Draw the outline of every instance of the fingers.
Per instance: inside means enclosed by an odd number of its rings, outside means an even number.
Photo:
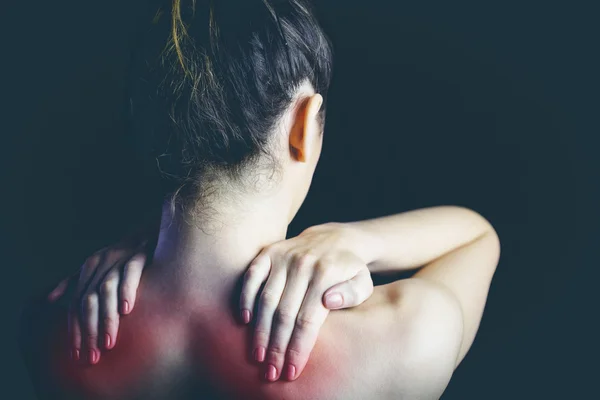
[[[114,261],[115,255],[105,252],[98,252],[87,259],[82,268],[77,286],[77,293],[80,293],[76,299],[79,303],[78,311],[79,313],[77,323],[79,327],[81,335],[81,350],[80,359],[85,362],[91,364],[96,364],[100,358],[100,346],[103,344],[99,340],[99,329],[100,297],[98,290],[107,272],[114,267]]]
[[[312,267],[313,262],[305,257],[299,260],[290,270],[283,294],[274,314],[265,362],[266,366],[265,378],[270,381],[274,381],[280,378],[282,373],[295,377],[296,373],[294,364],[288,364],[288,369],[292,368],[291,372],[283,369],[286,359],[286,353],[294,352],[298,349],[293,349],[288,346],[290,339],[295,328],[298,314],[308,289],[312,271],[308,269]]]
[[[103,253],[97,253],[87,258],[80,270],[79,278],[76,291],[78,297],[82,296],[89,286],[97,272],[99,266],[105,257],[104,257]]]
[[[373,292],[373,283],[370,272],[367,268],[362,268],[355,277],[351,279],[333,286],[326,291],[323,296],[323,305],[331,310],[355,307],[361,304],[369,298]]]
[[[246,324],[252,319],[251,310],[256,310],[254,338],[252,344],[253,358],[259,362],[264,362],[265,380],[272,381],[280,379],[295,380],[300,376],[307,363],[318,336],[319,332],[329,313],[329,308],[334,309],[353,307],[360,304],[370,297],[373,291],[373,284],[370,273],[366,265],[350,252],[339,252],[333,257],[325,257],[321,254],[299,249],[295,251],[283,250],[280,257],[271,247],[269,254],[264,250],[250,265],[244,277],[240,301],[240,310],[242,319]],[[339,295],[341,301],[337,304],[330,302],[330,295]],[[262,283],[266,284],[259,296]],[[258,305],[255,309],[254,305],[258,300]]]
[[[121,251],[100,251],[88,258],[82,267],[77,287],[79,295],[75,300],[79,302],[78,313],[78,323],[81,334],[81,354],[80,359],[90,364],[97,364],[101,354],[100,349],[105,342],[106,336],[101,336],[100,315],[101,309],[106,310],[107,304],[110,305],[110,292],[109,288],[111,282],[104,288],[104,283],[110,273],[123,264],[118,261],[126,255]],[[109,327],[116,338],[115,324],[109,322]],[[103,313],[112,315],[108,310]]]
[[[131,312],[135,303],[137,290],[146,260],[145,253],[136,253],[128,248],[121,248],[115,247],[100,250],[88,258],[78,273],[74,299],[70,307],[68,320],[71,344],[71,355],[74,360],[84,360],[95,365],[100,359],[100,348],[111,349],[115,346],[119,327],[119,307],[124,314]],[[48,301],[55,301],[64,295],[69,283],[68,279],[59,284],[48,296]]]
[[[69,334],[71,342],[70,356],[73,361],[79,361],[81,356],[81,346],[82,338],[79,320],[79,310],[71,306],[68,313],[68,318]]]
[[[252,311],[256,302],[256,298],[261,286],[267,279],[270,273],[271,267],[271,258],[265,253],[260,253],[253,261],[250,265],[244,276],[244,281],[241,291],[240,304],[241,318],[244,323],[248,324],[252,318]]]
[[[143,253],[137,253],[127,262],[124,268],[122,282],[120,287],[121,309],[121,313],[125,315],[131,312],[135,303],[137,291],[142,273],[146,260],[146,255]]]
[[[84,332],[83,337],[83,352],[88,362],[95,365],[99,360],[100,356],[100,352],[98,344],[99,297],[96,292],[90,292],[84,296],[80,314],[82,326]]]
[[[107,275],[99,290],[100,302],[101,326],[103,330],[100,337],[102,344],[105,349],[112,349],[116,342],[119,324],[118,299],[119,271],[117,268],[113,268]]]
[[[266,355],[266,349],[268,348],[274,314],[279,303],[285,286],[286,276],[285,270],[281,269],[276,272],[270,274],[259,299],[256,318],[255,332],[253,340],[253,355],[255,360],[259,362],[264,362]]]
[[[287,346],[285,361],[285,365],[284,378],[291,381],[296,379],[300,376],[308,361],[311,352],[316,342],[321,327],[324,323],[330,311],[323,306],[321,299],[324,288],[324,281],[317,278],[312,280],[296,318],[292,335]]]
[[[97,343],[94,343],[92,347],[88,347],[92,341],[86,329],[90,325],[90,321],[85,322],[88,315],[97,321],[97,311],[94,318],[92,307],[89,312],[85,310],[88,306],[93,306],[86,301],[87,297],[85,294],[92,280],[96,275],[99,265],[102,261],[103,257],[101,253],[96,253],[87,259],[81,268],[76,287],[76,293],[74,301],[70,306],[69,317],[69,328],[71,333],[72,357],[75,361],[83,360],[88,361],[90,353],[89,349],[97,349]],[[96,335],[97,339],[97,327],[95,327]],[[92,355],[96,354],[92,350]]]
[[[49,294],[47,298],[49,302],[53,302],[59,299],[65,292],[68,286],[69,280],[71,278],[66,278],[60,282]]]

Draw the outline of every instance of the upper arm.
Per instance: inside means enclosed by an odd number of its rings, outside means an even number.
[[[437,259],[424,267],[413,276],[417,278],[426,280],[443,288],[454,298],[460,307],[463,321],[463,337],[461,347],[457,361],[457,365],[462,361],[473,342],[480,324],[486,302],[490,284],[498,263],[500,255],[500,241],[495,231],[487,221],[489,228],[485,233],[475,240]]]
[[[438,399],[446,387],[454,370],[462,339],[462,320],[460,308],[454,297],[444,288],[423,280],[410,278],[375,287],[373,295],[364,303],[357,307],[331,313],[327,320],[323,340],[331,345],[327,351],[330,364],[338,364],[336,396],[331,398],[356,399],[366,398],[389,399]],[[314,363],[323,370],[327,370],[327,363],[322,363],[323,355],[317,352]]]

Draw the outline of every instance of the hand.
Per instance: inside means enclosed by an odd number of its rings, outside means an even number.
[[[70,281],[74,281],[75,293],[70,303],[68,316],[71,356],[75,361],[81,360],[95,365],[100,359],[100,348],[111,349],[115,346],[120,318],[119,312],[124,315],[130,313],[134,307],[137,289],[146,260],[146,256],[144,247],[145,243],[135,247],[123,244],[105,248],[98,251],[88,258],[75,276],[63,280],[48,296],[48,301],[55,301],[63,295]]]
[[[357,306],[369,298],[373,292],[373,283],[367,265],[351,250],[357,239],[356,232],[343,223],[329,223],[312,227],[294,238],[278,242],[264,248],[250,265],[245,275],[241,294],[240,305],[242,320],[246,323],[250,322],[256,298],[262,284],[266,281],[258,302],[255,331],[252,350],[254,358],[259,362],[265,361],[266,369],[265,378],[270,381],[276,381],[283,373],[287,380],[296,380],[303,371],[317,338],[320,329],[330,310]]]

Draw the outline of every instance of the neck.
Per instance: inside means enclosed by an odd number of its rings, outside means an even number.
[[[163,207],[160,233],[154,257],[153,269],[159,273],[161,280],[165,280],[177,287],[184,285],[192,285],[211,277],[222,278],[228,276],[238,276],[246,270],[249,264],[264,247],[278,241],[285,240],[290,216],[290,208],[281,206],[290,202],[278,195],[272,198],[248,199],[242,204],[238,202],[220,202],[218,206],[208,207],[201,217],[193,217],[177,212],[173,213],[168,206]]]

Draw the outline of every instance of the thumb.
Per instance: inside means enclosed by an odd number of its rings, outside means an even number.
[[[68,285],[69,278],[67,278],[63,280],[48,294],[47,298],[49,302],[53,302],[55,301],[63,295]]]
[[[56,301],[65,295],[69,290],[72,285],[73,287],[73,282],[77,279],[79,275],[79,270],[76,273],[60,281],[48,295],[47,300],[52,303]]]
[[[370,273],[370,271],[366,268],[359,270],[356,276],[351,279],[333,286],[326,291],[323,296],[323,303],[326,308],[331,309],[339,309],[355,307],[361,304],[369,298],[373,292],[373,282]]]

